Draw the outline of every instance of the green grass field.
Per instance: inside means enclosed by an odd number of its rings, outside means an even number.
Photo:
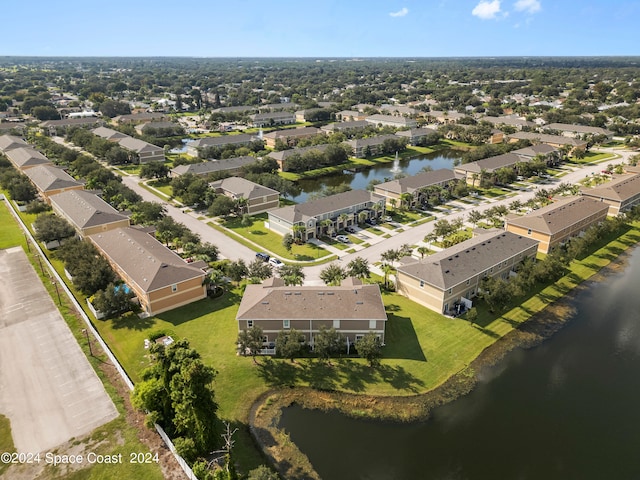
[[[260,247],[286,260],[306,261],[311,262],[315,261],[330,254],[327,250],[312,244],[293,245],[291,251],[287,251],[282,242],[283,237],[265,227],[264,222],[266,218],[266,214],[260,214],[253,217],[254,220],[251,226],[245,227],[241,225],[241,219],[234,218],[226,221],[223,228],[210,222],[209,224],[234,239],[238,241],[238,235],[253,242],[259,246],[257,247],[248,242],[242,242],[250,248],[259,252]],[[230,233],[228,229],[237,234]]]

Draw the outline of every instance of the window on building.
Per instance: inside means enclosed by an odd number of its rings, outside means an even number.
[[[333,320],[333,328],[338,329],[340,328],[340,320]]]
[[[248,320],[247,322],[247,326],[248,328],[252,328],[254,325],[254,324],[253,320]]]
[[[356,334],[355,336],[355,340],[357,341],[362,339],[365,336],[362,334]]]
[[[451,287],[448,291],[448,294],[451,294],[452,293],[452,289]]]
[[[376,329],[376,322],[377,324],[376,320],[369,320],[369,329]]]
[[[467,285],[471,284],[470,283],[470,279],[467,279],[466,284]]]
[[[527,234],[530,235],[532,234],[532,230],[530,229],[528,229]]]
[[[176,292],[178,289],[177,284],[173,284],[172,286],[171,284],[171,288],[172,292]]]
[[[290,320],[286,319],[284,320],[283,321],[283,328],[285,329],[289,329],[290,327]]]
[[[424,287],[424,281],[422,280],[420,280],[420,287]]]

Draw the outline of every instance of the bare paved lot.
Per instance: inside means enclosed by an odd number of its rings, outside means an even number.
[[[0,411],[10,419],[14,443],[18,452],[39,452],[51,449],[74,437],[80,437],[118,416],[118,412],[104,388],[36,274],[21,247],[0,251],[0,363]]]

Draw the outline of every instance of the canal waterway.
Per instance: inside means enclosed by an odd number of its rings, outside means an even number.
[[[333,412],[325,413],[293,406],[283,411],[280,425],[307,456],[322,478],[331,480],[476,479],[561,480],[640,479],[640,249],[636,247],[623,271],[607,274],[603,282],[592,282],[571,301],[574,311],[567,325],[544,343],[532,349],[512,351],[497,365],[481,372],[479,384],[470,394],[435,410],[427,421],[408,424],[358,420]]]
[[[414,175],[420,172],[424,167],[429,166],[434,170],[453,167],[454,161],[461,156],[463,152],[452,150],[434,152],[415,158],[399,160],[398,171],[393,171],[394,163],[387,163],[365,168],[361,171],[353,173],[339,173],[308,179],[303,179],[296,182],[302,192],[292,199],[298,203],[305,202],[312,193],[318,192],[327,187],[334,187],[340,185],[347,184],[353,189],[366,189],[369,183],[373,180],[385,181],[385,179],[393,179],[396,173],[401,173],[407,175]]]

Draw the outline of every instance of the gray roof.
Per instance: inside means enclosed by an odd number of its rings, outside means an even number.
[[[601,213],[605,215],[610,205],[597,201],[587,197],[571,197],[559,200],[538,210],[535,210],[524,216],[507,218],[507,224],[516,226],[551,235],[558,233],[564,229],[581,221],[595,214]]]
[[[249,143],[255,140],[258,140],[258,138],[248,134],[239,134],[235,135],[225,135],[213,137],[205,137],[197,139],[190,143],[189,146],[196,148],[202,148],[215,147],[238,144]]]
[[[141,112],[143,113],[127,114],[118,116],[113,119],[120,123],[126,121],[134,122],[137,121],[146,121],[156,119],[166,118],[168,116],[166,113],[158,112]]]
[[[432,134],[438,134],[437,130],[429,128],[411,128],[411,129],[399,131],[394,134],[400,136],[411,138],[416,137],[424,136]]]
[[[539,155],[543,155],[543,156],[558,152],[558,148],[542,143],[540,144],[532,145],[528,147],[521,148],[510,152],[519,156],[531,159]]]
[[[323,132],[321,130],[315,127],[306,127],[302,128],[292,128],[273,131],[268,133],[264,134],[264,138],[274,138],[272,139],[282,138],[312,135],[318,134]]]
[[[137,153],[148,152],[163,152],[163,148],[157,146],[142,140],[128,136],[124,137],[126,138],[121,138],[118,142],[120,146],[128,150],[133,151]]]
[[[297,154],[301,155],[307,152],[315,150],[322,152],[331,144],[321,144],[319,145],[314,145],[306,147],[296,148],[279,151],[270,152],[267,156],[276,160],[285,160],[289,157]]]
[[[96,128],[92,130],[92,133],[98,136],[109,140],[112,139],[121,139],[129,136],[116,130],[101,126]]]
[[[229,106],[217,108],[213,110],[213,112],[220,113],[241,113],[256,110],[258,109],[258,106],[246,105],[241,105],[239,106]]]
[[[340,286],[280,286],[278,282],[267,282],[260,285],[253,284],[247,285],[237,313],[237,320],[276,320],[281,319],[298,320],[302,319],[325,320],[339,319],[344,320],[388,320],[378,284],[361,285],[356,282],[345,282]]]
[[[204,277],[204,272],[198,268],[192,266],[149,234],[131,227],[119,228],[93,235],[89,237],[112,262],[116,264],[145,292],[149,292],[198,277]]]
[[[457,178],[453,171],[449,169],[439,169],[437,170],[419,173],[416,175],[405,177],[376,185],[373,188],[399,194],[406,193],[412,193],[418,189],[435,185],[445,182],[453,181]]]
[[[274,119],[275,120],[284,119],[288,119],[295,120],[295,114],[291,112],[283,111],[276,111],[272,112],[267,112],[250,115],[251,120],[256,121],[261,121]]]
[[[49,198],[53,204],[68,217],[77,228],[85,228],[117,222],[129,218],[114,208],[95,194],[84,190],[70,190],[57,194],[53,195]]]
[[[39,165],[24,171],[24,172],[41,192],[45,192],[53,190],[62,189],[81,185],[83,184],[77,181],[63,170],[52,165]]]
[[[587,195],[591,197],[601,198],[616,201],[622,202],[635,196],[636,195],[640,194],[640,174],[633,174],[631,175],[625,175],[610,182],[597,187],[581,189],[583,195]]]
[[[500,232],[481,235],[434,254],[420,261],[416,261],[399,267],[398,271],[423,281],[440,289],[445,290],[466,281],[507,259],[538,245],[538,241],[509,232]]]
[[[150,129],[168,129],[181,128],[181,126],[177,123],[169,121],[153,121],[151,122],[147,122],[140,125],[136,126],[136,131],[144,131]]]
[[[513,126],[524,127],[534,127],[537,125],[534,123],[517,117],[509,116],[503,116],[495,117],[489,116],[485,116],[478,119],[481,121],[485,121],[494,125],[501,125],[501,124]]]
[[[323,214],[334,212],[356,205],[368,203],[374,203],[383,201],[384,197],[377,195],[365,190],[353,190],[317,199],[300,204],[292,205],[276,209],[269,212],[270,214],[292,223],[304,221],[309,218],[317,217]]]
[[[539,141],[542,143],[547,143],[572,146],[577,147],[585,146],[587,142],[574,138],[566,137],[559,135],[553,135],[534,132],[526,132],[517,132],[513,134],[507,135],[507,139],[522,139],[534,141]]]
[[[370,116],[366,117],[365,121],[374,124],[386,122],[388,123],[392,123],[404,126],[415,125],[416,121],[414,119],[410,119],[400,116],[389,115],[379,114],[375,114]]]
[[[26,141],[19,137],[11,135],[2,135],[0,138],[0,151],[5,152],[12,149],[16,148],[25,147],[29,146]]]
[[[613,135],[612,131],[599,127],[594,127],[590,126],[573,124],[557,123],[553,123],[542,126],[545,129],[547,129],[585,134],[592,134]]]
[[[41,127],[63,126],[82,125],[92,125],[98,123],[102,121],[99,117],[81,117],[79,118],[67,118],[56,120],[48,120],[41,123]]]
[[[233,195],[236,197],[240,197],[248,199],[259,198],[271,195],[279,195],[279,192],[270,188],[263,186],[240,177],[230,177],[224,179],[218,180],[210,183],[209,185],[216,190],[220,189]]]
[[[367,146],[374,146],[381,145],[385,140],[390,139],[397,139],[397,136],[393,134],[386,134],[377,136],[365,138],[349,140],[345,142],[349,145],[354,149],[361,147],[363,148]]]
[[[514,165],[520,162],[527,161],[526,157],[524,158],[512,153],[509,153],[483,159],[465,164],[460,165],[455,168],[458,170],[479,173],[484,169],[489,173],[498,169]]]
[[[21,169],[25,167],[31,167],[33,166],[52,163],[48,158],[33,148],[27,147],[23,147],[21,148],[15,148],[7,151],[5,154],[14,165]]]
[[[222,171],[235,170],[249,164],[255,163],[258,159],[250,156],[243,156],[228,159],[207,161],[198,163],[184,165],[180,165],[172,169],[171,172],[175,175],[182,175],[187,173],[191,173],[197,175],[205,175],[209,173]]]
[[[341,122],[331,123],[320,128],[325,131],[340,131],[354,129],[362,129],[367,127],[371,125],[371,123],[364,120],[356,120],[354,121],[347,121]]]

